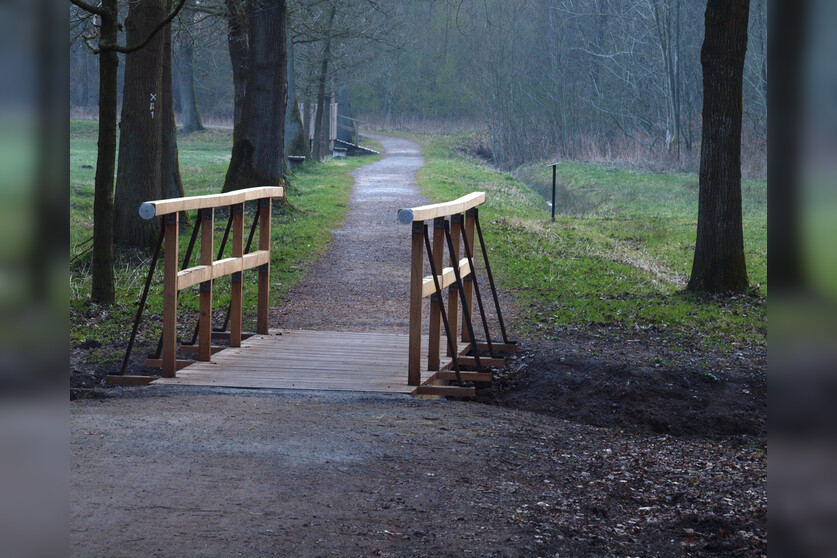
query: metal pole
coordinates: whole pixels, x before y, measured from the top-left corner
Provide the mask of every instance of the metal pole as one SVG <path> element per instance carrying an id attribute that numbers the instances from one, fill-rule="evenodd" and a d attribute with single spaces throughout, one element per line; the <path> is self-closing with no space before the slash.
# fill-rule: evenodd
<path id="1" fill-rule="evenodd" d="M 552 214 L 552 221 L 556 220 L 555 219 L 555 215 L 556 193 L 556 171 L 557 164 L 552 165 L 552 208 L 551 206 Z"/>

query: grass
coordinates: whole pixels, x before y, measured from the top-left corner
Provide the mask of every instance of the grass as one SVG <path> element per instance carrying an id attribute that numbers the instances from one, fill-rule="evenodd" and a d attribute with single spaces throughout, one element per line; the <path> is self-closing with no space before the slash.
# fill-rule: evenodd
<path id="1" fill-rule="evenodd" d="M 92 211 L 96 150 L 96 122 L 72 120 L 70 149 L 71 199 L 71 249 L 76 258 L 71 267 L 71 341 L 74 347 L 86 342 L 101 343 L 104 347 L 97 353 L 89 350 L 84 362 L 93 365 L 112 364 L 120 358 L 128 339 L 133 318 L 148 269 L 151 254 L 134 251 L 118 251 L 116 267 L 116 304 L 108 309 L 90 303 L 90 253 L 84 253 L 85 241 L 92 236 Z M 374 156 L 319 163 L 307 163 L 290 175 L 287 187 L 287 202 L 274 203 L 272 225 L 271 302 L 281 300 L 292 286 L 301 279 L 306 264 L 324 252 L 331 238 L 331 231 L 339 226 L 347 211 L 352 182 L 349 170 L 374 161 Z M 228 164 L 232 140 L 230 132 L 207 131 L 178 137 L 180 165 L 186 196 L 220 192 Z M 150 293 L 145 315 L 148 326 L 139 342 L 156 343 L 162 311 L 162 278 L 159 266 Z M 244 320 L 254 320 L 256 292 L 255 270 L 244 276 L 244 302 L 249 311 Z M 224 308 L 229 301 L 229 281 L 221 279 L 215 285 L 213 306 L 217 309 Z M 198 308 L 198 292 L 196 287 L 181 292 L 179 306 L 181 314 Z M 216 239 L 220 240 L 227 218 L 225 210 L 216 210 Z M 181 233 L 181 254 L 185 252 L 192 226 L 186 226 Z M 244 229 L 248 231 L 253 209 L 248 205 Z"/>
<path id="2" fill-rule="evenodd" d="M 475 190 L 486 190 L 489 199 L 480 213 L 494 271 L 502 288 L 514 296 L 520 310 L 516 328 L 521 334 L 545 333 L 548 337 L 565 328 L 594 330 L 599 325 L 625 332 L 657 331 L 686 343 L 702 343 L 726 352 L 741 344 L 766 345 L 766 182 L 747 181 L 743 184 L 745 249 L 753 292 L 740 297 L 706 297 L 683 292 L 691 268 L 696 232 L 697 198 L 697 176 L 693 174 L 639 172 L 585 163 L 566 163 L 559 166 L 558 179 L 563 192 L 554 224 L 550 220 L 547 202 L 537 189 L 551 183 L 551 170 L 538 164 L 507 175 L 458 153 L 464 136 L 435 137 L 414 135 L 422 145 L 426 165 L 418 172 L 417 183 L 432 201 L 449 200 Z M 534 188 L 514 176 L 525 178 Z"/>

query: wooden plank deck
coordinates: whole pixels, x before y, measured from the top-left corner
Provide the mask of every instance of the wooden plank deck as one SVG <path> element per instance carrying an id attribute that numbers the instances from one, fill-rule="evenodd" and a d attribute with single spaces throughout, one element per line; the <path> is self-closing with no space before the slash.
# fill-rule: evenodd
<path id="1" fill-rule="evenodd" d="M 368 392 L 412 393 L 416 388 L 407 384 L 408 335 L 381 333 L 364 333 L 297 330 L 272 330 L 266 335 L 255 335 L 243 341 L 240 348 L 228 348 L 213 355 L 211 362 L 197 362 L 177 372 L 177 378 L 158 378 L 153 384 L 214 386 L 218 387 L 353 391 Z M 434 374 L 427 371 L 426 354 L 422 360 L 422 382 L 426 381 Z M 441 368 L 445 367 L 451 359 L 442 357 Z M 427 347 L 426 335 L 422 346 Z"/>

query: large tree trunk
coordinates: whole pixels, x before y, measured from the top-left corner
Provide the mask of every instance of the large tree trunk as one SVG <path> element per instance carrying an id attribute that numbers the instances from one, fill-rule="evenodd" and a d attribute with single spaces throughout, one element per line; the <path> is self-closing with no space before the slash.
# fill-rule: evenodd
<path id="1" fill-rule="evenodd" d="M 193 60 L 194 54 L 193 39 L 184 32 L 183 37 L 177 44 L 177 69 L 182 119 L 182 132 L 187 133 L 204 130 L 198 108 L 194 80 L 194 65 Z"/>
<path id="2" fill-rule="evenodd" d="M 248 76 L 249 54 L 246 14 L 243 2 L 239 0 L 226 0 L 228 27 L 228 46 L 233 76 L 234 92 L 234 139 L 239 135 Z"/>
<path id="3" fill-rule="evenodd" d="M 708 0 L 705 18 L 705 37 L 701 53 L 704 91 L 698 222 L 695 256 L 688 289 L 695 291 L 724 292 L 741 292 L 749 288 L 743 244 L 740 153 L 741 149 L 742 99 L 743 70 L 748 34 L 749 0 Z"/>
<path id="4" fill-rule="evenodd" d="M 114 300 L 114 256 L 113 252 L 114 218 L 114 175 L 116 155 L 117 87 L 118 54 L 113 51 L 104 51 L 99 56 L 99 111 L 98 148 L 94 192 L 94 220 L 91 300 L 104 304 L 112 304 Z M 102 6 L 110 15 L 101 19 L 99 44 L 116 44 L 118 28 L 117 21 L 118 9 L 117 0 L 103 0 Z"/>
<path id="5" fill-rule="evenodd" d="M 312 157 L 317 160 L 321 160 L 325 155 L 323 133 L 324 135 L 324 126 L 323 122 L 326 114 L 324 110 L 327 103 L 325 88 L 327 79 L 331 44 L 331 29 L 335 17 L 336 9 L 336 3 L 332 5 L 330 13 L 325 42 L 321 63 L 320 74 L 318 80 L 317 102 Z"/>
<path id="6" fill-rule="evenodd" d="M 164 198 L 184 197 L 184 193 L 179 166 L 179 160 L 177 142 L 177 131 L 174 111 L 172 53 L 172 34 L 171 25 L 167 25 L 163 31 L 164 37 L 164 45 L 161 94 L 162 140 L 161 171 L 161 191 Z M 203 129 L 198 116 L 198 125 Z M 172 0 L 168 0 L 170 9 Z"/>
<path id="7" fill-rule="evenodd" d="M 283 172 L 284 130 L 284 120 L 287 97 L 286 59 L 285 0 L 250 0 L 248 4 L 249 44 L 249 72 L 240 127 L 241 131 L 234 140 L 230 164 L 225 181 L 224 192 L 250 187 L 280 184 Z"/>
<path id="8" fill-rule="evenodd" d="M 164 33 L 157 33 L 144 48 L 126 55 L 122 115 L 120 125 L 120 140 L 115 202 L 115 241 L 120 244 L 144 248 L 154 245 L 159 232 L 160 225 L 157 219 L 142 220 L 137 211 L 142 202 L 162 198 L 161 181 L 162 132 L 164 116 L 162 104 L 162 74 L 164 47 Z M 165 16 L 167 0 L 140 0 L 130 3 L 130 9 L 125 22 L 127 44 L 137 44 L 144 40 Z"/>

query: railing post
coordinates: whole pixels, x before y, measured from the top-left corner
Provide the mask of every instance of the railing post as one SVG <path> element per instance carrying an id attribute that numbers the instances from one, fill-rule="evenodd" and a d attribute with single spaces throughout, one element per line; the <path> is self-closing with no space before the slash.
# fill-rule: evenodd
<path id="1" fill-rule="evenodd" d="M 211 279 L 200 284 L 200 310 L 198 348 L 198 360 L 207 361 L 211 360 L 212 328 L 212 312 L 213 280 Z M 212 265 L 214 248 L 214 208 L 201 209 L 201 265 Z"/>
<path id="2" fill-rule="evenodd" d="M 441 312 L 440 307 L 443 303 L 436 294 L 431 296 L 429 323 L 428 362 L 428 370 L 435 371 L 440 369 L 441 325 Z M 435 267 L 438 273 L 442 274 L 444 258 L 444 224 L 445 220 L 442 216 L 441 218 L 435 218 L 433 224 L 433 239 L 432 254 Z"/>
<path id="3" fill-rule="evenodd" d="M 422 284 L 424 272 L 424 252 L 423 235 L 424 221 L 413 221 L 412 226 L 411 259 L 409 339 L 408 358 L 408 385 L 417 386 L 421 383 L 421 332 L 422 310 Z"/>
<path id="4" fill-rule="evenodd" d="M 179 219 L 178 212 L 164 215 L 165 239 L 164 280 L 163 299 L 164 312 L 163 321 L 162 376 L 168 378 L 175 377 L 176 373 L 177 339 L 177 304 L 178 292 L 177 285 L 178 263 L 178 237 Z"/>
<path id="5" fill-rule="evenodd" d="M 240 347 L 242 334 L 242 306 L 243 302 L 242 279 L 242 272 L 234 272 L 231 277 L 231 312 L 230 335 L 230 347 Z M 244 240 L 243 229 L 243 217 L 244 203 L 231 205 L 231 209 L 233 216 L 233 225 L 232 256 L 236 258 L 243 257 Z"/>
<path id="6" fill-rule="evenodd" d="M 465 227 L 467 240 L 470 251 L 473 255 L 474 243 L 474 237 L 476 209 L 473 208 L 466 211 L 465 216 Z M 473 290 L 472 276 L 464 278 L 463 282 L 464 300 L 469 313 L 469 318 L 472 318 L 473 304 Z M 463 317 L 463 322 L 461 328 L 461 336 L 463 344 L 471 341 L 469 333 L 466 326 L 466 321 Z M 472 351 L 476 348 L 472 346 Z"/>
<path id="7" fill-rule="evenodd" d="M 451 285 L 448 289 L 448 303 L 447 314 L 450 326 L 450 330 L 453 337 L 450 345 L 448 343 L 447 356 L 454 356 L 451 352 L 451 344 L 454 351 L 458 351 L 458 339 L 457 341 L 458 321 L 459 291 L 457 285 Z M 452 256 L 453 266 L 459 266 L 461 238 L 460 224 L 463 219 L 462 214 L 451 215 L 451 224 L 450 231 L 454 252 Z"/>
<path id="8" fill-rule="evenodd" d="M 270 261 L 259 267 L 258 276 L 257 317 L 257 323 L 256 332 L 259 334 L 268 334 L 268 328 L 269 294 L 270 272 Z M 270 253 L 271 245 L 271 198 L 259 199 L 259 250 L 266 250 Z"/>

